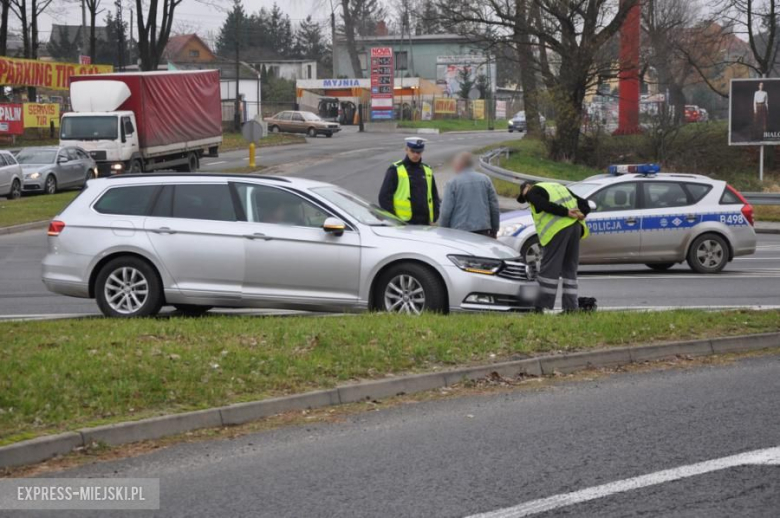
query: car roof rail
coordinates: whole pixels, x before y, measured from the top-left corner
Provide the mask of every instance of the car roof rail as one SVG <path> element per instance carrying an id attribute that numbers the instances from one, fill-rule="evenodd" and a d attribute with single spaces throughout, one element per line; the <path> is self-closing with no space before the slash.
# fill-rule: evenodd
<path id="1" fill-rule="evenodd" d="M 252 174 L 224 173 L 217 173 L 205 172 L 199 173 L 185 172 L 181 173 L 175 172 L 169 172 L 165 173 L 144 173 L 122 174 L 114 175 L 104 178 L 108 180 L 116 179 L 131 178 L 167 177 L 202 177 L 206 176 L 224 178 L 249 178 L 276 181 L 286 183 L 292 183 L 289 179 L 279 176 Z"/>

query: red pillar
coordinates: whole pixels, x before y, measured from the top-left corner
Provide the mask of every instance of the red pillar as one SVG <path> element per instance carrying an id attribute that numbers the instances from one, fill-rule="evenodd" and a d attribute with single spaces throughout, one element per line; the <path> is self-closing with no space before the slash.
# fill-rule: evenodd
<path id="1" fill-rule="evenodd" d="M 640 22 L 641 12 L 641 2 L 637 2 L 630 10 L 620 32 L 620 61 L 619 84 L 619 125 L 614 135 L 627 135 L 642 133 L 639 123 L 639 108 L 640 92 L 639 69 L 640 43 L 641 26 Z"/>

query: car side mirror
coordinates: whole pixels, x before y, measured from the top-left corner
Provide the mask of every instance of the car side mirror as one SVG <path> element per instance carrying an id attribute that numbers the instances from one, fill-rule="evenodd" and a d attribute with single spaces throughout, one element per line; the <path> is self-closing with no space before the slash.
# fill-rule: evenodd
<path id="1" fill-rule="evenodd" d="M 66 156 L 60 156 L 58 159 L 58 163 L 60 164 L 69 162 L 69 158 Z"/>
<path id="2" fill-rule="evenodd" d="M 598 208 L 596 203 L 592 200 L 588 200 L 588 206 L 589 206 L 591 210 L 595 210 Z"/>
<path id="3" fill-rule="evenodd" d="M 346 224 L 338 218 L 330 217 L 324 221 L 322 228 L 325 232 L 331 234 L 335 236 L 342 236 L 346 228 Z"/>

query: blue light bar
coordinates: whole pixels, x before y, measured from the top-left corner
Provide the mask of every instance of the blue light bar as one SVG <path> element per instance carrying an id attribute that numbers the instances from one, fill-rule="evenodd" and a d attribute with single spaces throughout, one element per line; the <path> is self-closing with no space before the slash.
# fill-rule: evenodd
<path id="1" fill-rule="evenodd" d="M 608 173 L 611 175 L 635 174 L 646 175 L 658 174 L 661 170 L 660 164 L 647 163 L 649 164 L 632 164 L 612 165 L 608 167 Z"/>

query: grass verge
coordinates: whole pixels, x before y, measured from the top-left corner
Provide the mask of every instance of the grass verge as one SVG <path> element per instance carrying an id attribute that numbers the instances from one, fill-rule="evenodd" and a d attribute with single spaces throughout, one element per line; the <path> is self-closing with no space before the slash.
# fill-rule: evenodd
<path id="1" fill-rule="evenodd" d="M 17 138 L 15 142 L 5 139 L 0 142 L 0 149 L 20 149 L 26 147 L 55 146 L 59 146 L 59 138 Z"/>
<path id="2" fill-rule="evenodd" d="M 755 219 L 759 221 L 780 222 L 780 206 L 754 205 L 754 211 Z"/>
<path id="3" fill-rule="evenodd" d="M 332 387 L 349 381 L 508 359 L 540 353 L 780 330 L 780 312 L 720 312 L 678 311 L 659 313 L 602 313 L 566 316 L 548 315 L 467 315 L 408 317 L 374 314 L 327 318 L 262 318 L 215 316 L 197 319 L 176 318 L 127 320 L 89 319 L 39 322 L 0 322 L 0 334 L 5 338 L 0 345 L 0 445 L 44 434 L 81 427 L 223 405 L 238 402 Z"/>
<path id="4" fill-rule="evenodd" d="M 257 147 L 259 148 L 295 144 L 306 143 L 306 138 L 300 135 L 281 133 L 272 133 L 261 139 Z M 249 144 L 240 133 L 234 132 L 225 132 L 223 135 L 223 142 L 220 148 L 221 151 L 231 151 L 241 149 L 248 149 Z"/>
<path id="5" fill-rule="evenodd" d="M 15 200 L 0 199 L 0 227 L 4 227 L 38 221 L 48 220 L 52 218 L 57 214 L 71 201 L 77 196 L 80 191 L 68 191 L 52 195 L 35 195 L 22 197 L 21 199 Z"/>
<path id="6" fill-rule="evenodd" d="M 440 120 L 420 121 L 399 121 L 397 128 L 428 128 L 437 129 L 443 133 L 455 131 L 475 131 L 488 130 L 488 122 L 484 120 L 438 119 Z M 494 120 L 494 127 L 495 131 L 507 129 L 507 120 Z"/>

